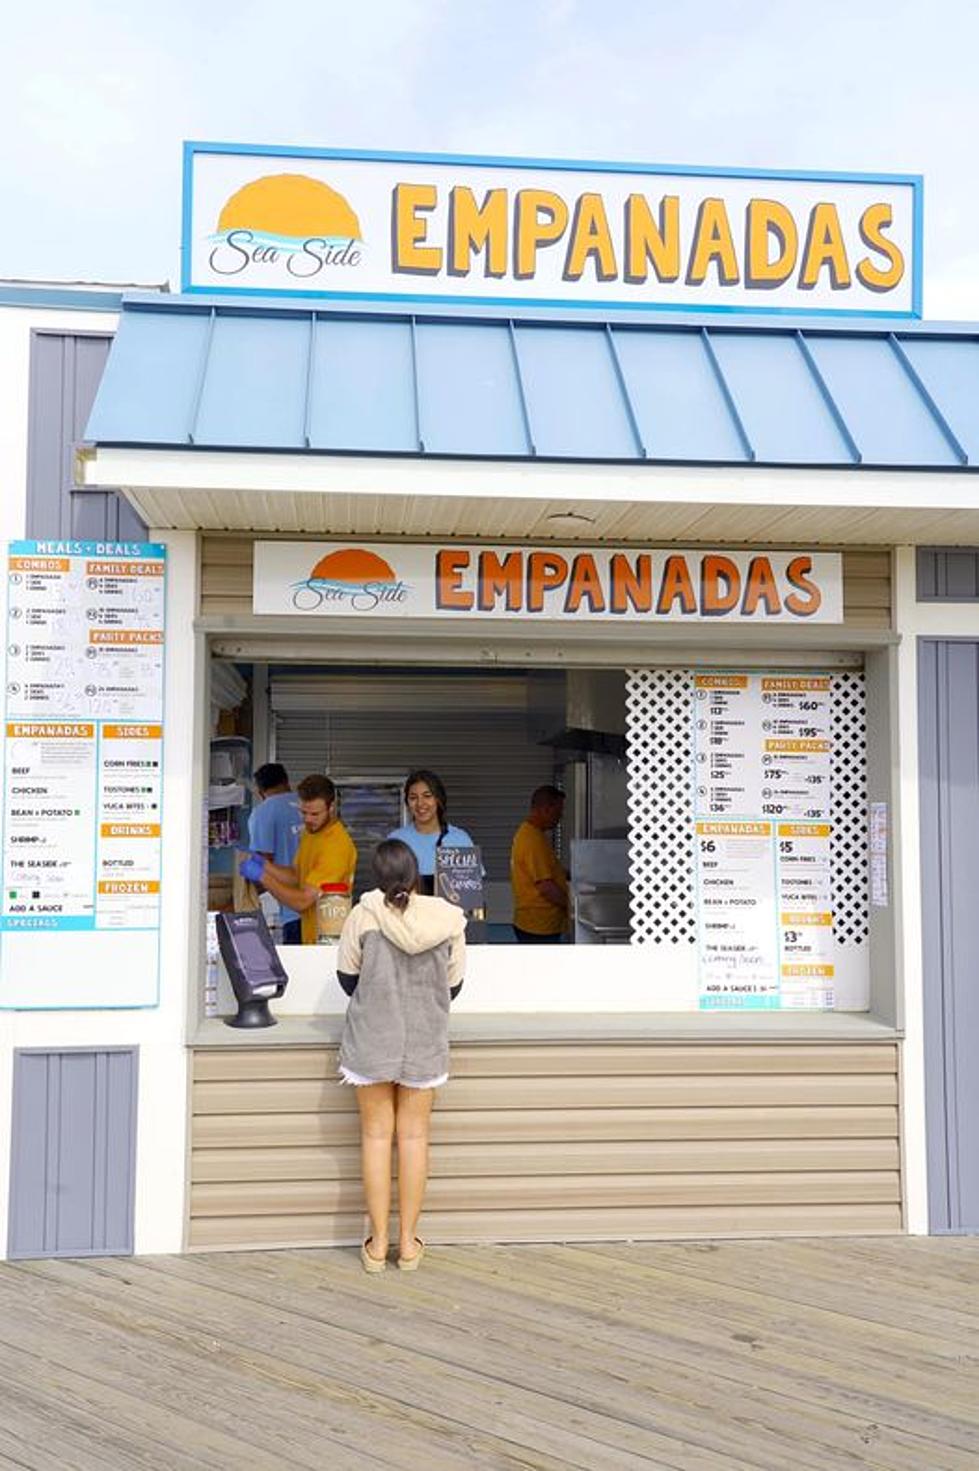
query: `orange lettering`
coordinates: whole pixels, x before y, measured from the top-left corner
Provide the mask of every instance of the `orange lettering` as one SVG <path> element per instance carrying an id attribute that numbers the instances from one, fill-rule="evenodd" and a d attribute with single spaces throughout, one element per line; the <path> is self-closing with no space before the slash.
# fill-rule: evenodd
<path id="1" fill-rule="evenodd" d="M 610 612 L 617 614 L 626 613 L 630 605 L 636 612 L 649 613 L 652 607 L 652 560 L 649 554 L 638 554 L 634 569 L 626 555 L 618 553 L 612 556 L 610 565 L 611 585 Z"/>
<path id="2" fill-rule="evenodd" d="M 744 616 L 752 616 L 760 604 L 764 604 L 766 615 L 777 614 L 782 611 L 777 582 L 768 558 L 764 556 L 753 557 L 750 563 L 741 611 Z"/>
<path id="3" fill-rule="evenodd" d="M 737 566 L 730 558 L 718 555 L 705 555 L 701 562 L 701 613 L 705 617 L 721 616 L 731 611 L 738 603 L 741 591 L 741 578 Z"/>
<path id="4" fill-rule="evenodd" d="M 812 569 L 812 558 L 807 556 L 798 556 L 791 561 L 786 570 L 787 579 L 793 587 L 807 595 L 802 599 L 794 592 L 785 597 L 785 608 L 795 616 L 810 617 L 816 613 L 821 605 L 822 595 L 817 585 L 809 579 L 808 575 Z"/>
<path id="5" fill-rule="evenodd" d="M 696 596 L 686 560 L 683 556 L 672 555 L 667 558 L 656 608 L 657 614 L 668 615 L 671 611 L 673 603 L 679 599 L 680 611 L 683 615 L 695 614 L 697 610 Z"/>
<path id="6" fill-rule="evenodd" d="M 512 552 L 499 559 L 494 552 L 488 550 L 480 553 L 479 559 L 478 596 L 478 606 L 481 611 L 492 611 L 499 596 L 505 593 L 507 611 L 517 611 L 521 609 L 522 586 L 522 557 L 519 551 Z"/>
<path id="7" fill-rule="evenodd" d="M 469 551 L 452 549 L 442 549 L 436 555 L 436 606 L 441 609 L 449 609 L 470 611 L 473 606 L 473 594 L 461 588 L 462 576 L 470 563 Z"/>
<path id="8" fill-rule="evenodd" d="M 565 612 L 577 612 L 583 600 L 587 600 L 591 612 L 603 612 L 605 608 L 605 599 L 600 577 L 593 556 L 589 554 L 579 554 L 574 558 L 568 592 L 565 604 Z"/>
<path id="9" fill-rule="evenodd" d="M 527 592 L 526 607 L 529 612 L 542 612 L 546 592 L 561 587 L 568 577 L 568 564 L 565 558 L 556 553 L 540 552 L 532 552 L 527 559 Z"/>

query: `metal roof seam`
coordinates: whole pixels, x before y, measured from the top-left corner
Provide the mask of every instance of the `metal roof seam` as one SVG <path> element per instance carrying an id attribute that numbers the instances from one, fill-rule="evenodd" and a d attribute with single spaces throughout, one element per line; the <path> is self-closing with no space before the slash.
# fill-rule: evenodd
<path id="1" fill-rule="evenodd" d="M 930 393 L 900 342 L 894 333 L 889 333 L 888 338 L 891 348 L 912 384 L 919 394 L 940 431 L 961 465 L 969 465 L 969 456 Z"/>
<path id="2" fill-rule="evenodd" d="M 853 461 L 857 464 L 862 464 L 862 454 L 838 405 L 832 395 L 824 377 L 809 347 L 803 332 L 800 328 L 795 334 L 796 342 L 824 402 L 833 420 L 845 443 Z"/>
<path id="3" fill-rule="evenodd" d="M 616 378 L 622 397 L 625 409 L 640 457 L 644 459 L 648 458 L 646 447 L 643 441 L 624 371 L 615 342 L 612 325 L 606 321 L 605 332 Z"/>
<path id="4" fill-rule="evenodd" d="M 756 454 L 738 409 L 732 392 L 723 372 L 708 331 L 706 327 L 701 330 L 701 339 L 720 391 L 733 421 L 747 459 L 751 462 L 756 461 Z"/>
<path id="5" fill-rule="evenodd" d="M 529 454 L 533 457 L 537 457 L 537 448 L 534 440 L 520 359 L 519 349 L 517 341 L 514 321 L 511 318 L 508 322 L 509 333 L 516 383 Z"/>

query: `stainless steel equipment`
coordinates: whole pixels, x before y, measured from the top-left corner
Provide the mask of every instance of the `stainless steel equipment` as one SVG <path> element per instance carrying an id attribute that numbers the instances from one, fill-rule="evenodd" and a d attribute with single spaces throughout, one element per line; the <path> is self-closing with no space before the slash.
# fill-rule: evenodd
<path id="1" fill-rule="evenodd" d="M 573 839 L 571 845 L 571 866 L 570 879 L 575 944 L 628 944 L 631 936 L 628 877 L 628 845 L 626 839 Z"/>

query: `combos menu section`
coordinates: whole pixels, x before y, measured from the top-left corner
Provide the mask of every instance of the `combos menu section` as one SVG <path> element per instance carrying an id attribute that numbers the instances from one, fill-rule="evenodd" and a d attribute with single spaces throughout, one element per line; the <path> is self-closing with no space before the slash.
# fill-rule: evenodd
<path id="1" fill-rule="evenodd" d="M 7 564 L 5 802 L 3 841 L 3 896 L 0 925 L 5 930 L 97 929 L 148 929 L 158 927 L 160 885 L 165 549 L 155 544 L 68 542 L 18 542 L 11 545 Z"/>

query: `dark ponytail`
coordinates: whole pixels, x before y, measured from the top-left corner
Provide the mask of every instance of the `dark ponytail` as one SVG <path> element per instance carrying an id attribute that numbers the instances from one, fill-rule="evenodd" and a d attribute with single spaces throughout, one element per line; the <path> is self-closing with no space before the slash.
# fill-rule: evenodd
<path id="1" fill-rule="evenodd" d="M 411 787 L 417 783 L 423 783 L 427 785 L 435 798 L 440 832 L 435 846 L 441 847 L 448 831 L 447 810 L 447 793 L 443 782 L 437 774 L 427 769 L 419 769 L 410 773 L 404 784 L 404 796 L 406 800 Z"/>
<path id="2" fill-rule="evenodd" d="M 374 876 L 387 904 L 400 912 L 404 912 L 412 895 L 418 888 L 418 867 L 414 853 L 408 845 L 397 839 L 387 839 L 378 844 L 374 852 L 372 863 Z"/>

